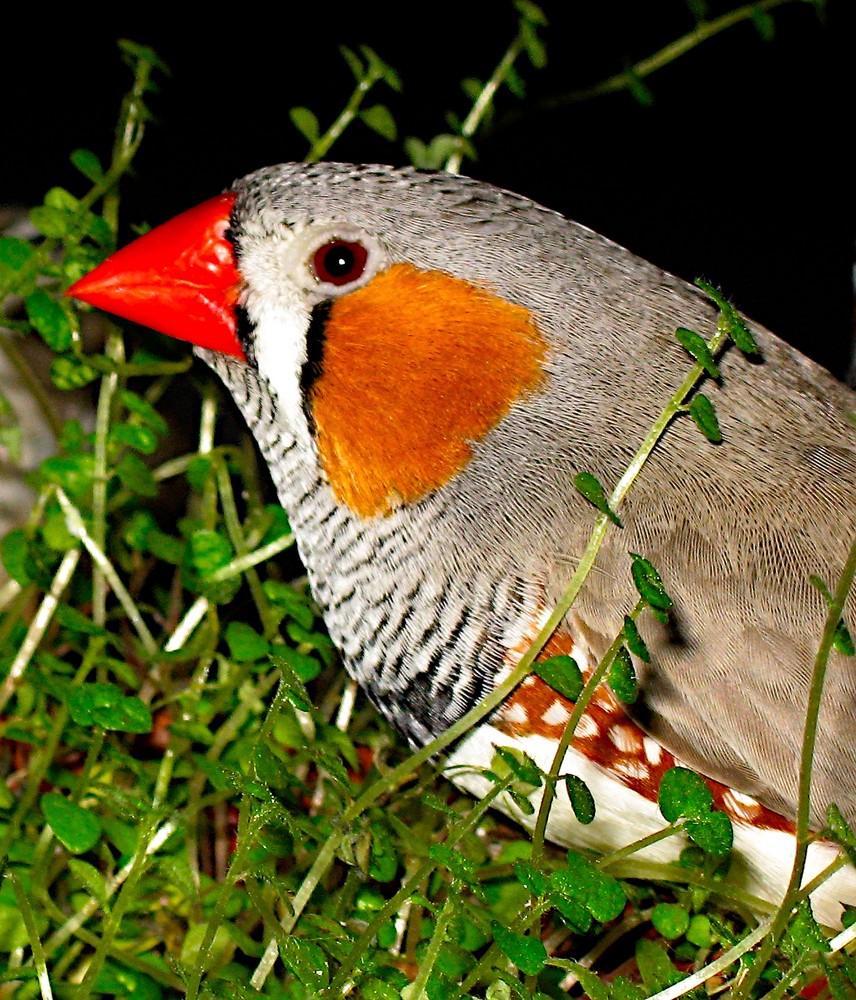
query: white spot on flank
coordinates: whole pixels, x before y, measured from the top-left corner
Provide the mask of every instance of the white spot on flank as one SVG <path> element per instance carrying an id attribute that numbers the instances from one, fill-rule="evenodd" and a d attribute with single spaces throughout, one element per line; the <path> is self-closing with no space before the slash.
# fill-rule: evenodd
<path id="1" fill-rule="evenodd" d="M 723 795 L 723 801 L 727 808 L 731 810 L 736 817 L 745 819 L 748 821 L 755 819 L 761 811 L 760 805 L 753 799 L 732 789 L 728 789 Z"/>
<path id="2" fill-rule="evenodd" d="M 648 736 L 643 736 L 643 748 L 648 763 L 655 766 L 659 764 L 662 758 L 663 750 L 660 744 Z"/>
<path id="3" fill-rule="evenodd" d="M 543 714 L 542 719 L 543 723 L 548 726 L 553 726 L 564 725 L 570 717 L 570 711 L 566 705 L 557 699 L 551 705 Z"/>
<path id="4" fill-rule="evenodd" d="M 726 794 L 732 797 L 735 801 L 735 802 L 749 806 L 758 806 L 757 800 L 750 796 L 730 788 Z"/>
<path id="5" fill-rule="evenodd" d="M 528 720 L 528 713 L 526 707 L 520 702 L 515 702 L 505 708 L 503 715 L 506 721 L 513 723 L 526 723 Z"/>
<path id="6" fill-rule="evenodd" d="M 595 719 L 588 715 L 583 715 L 576 726 L 575 736 L 584 739 L 600 736 L 600 729 Z"/>
<path id="7" fill-rule="evenodd" d="M 646 780 L 650 778 L 649 770 L 646 764 L 638 760 L 632 758 L 615 761 L 613 767 L 619 774 L 632 779 L 642 780 Z"/>
<path id="8" fill-rule="evenodd" d="M 637 731 L 631 726 L 625 723 L 619 723 L 609 728 L 609 739 L 619 751 L 626 753 L 633 753 L 638 751 L 639 745 L 639 739 Z"/>

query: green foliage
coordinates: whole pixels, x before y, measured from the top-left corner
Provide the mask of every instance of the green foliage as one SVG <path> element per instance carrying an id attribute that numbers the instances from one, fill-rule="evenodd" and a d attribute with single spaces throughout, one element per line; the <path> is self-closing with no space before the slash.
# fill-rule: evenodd
<path id="1" fill-rule="evenodd" d="M 581 672 L 576 662 L 572 657 L 565 655 L 558 655 L 536 662 L 533 667 L 534 673 L 560 694 L 572 701 L 577 701 L 583 689 L 583 681 Z"/>
<path id="2" fill-rule="evenodd" d="M 615 525 L 621 527 L 621 521 L 610 507 L 602 486 L 596 477 L 586 472 L 580 472 L 574 476 L 574 484 L 579 493 Z"/>
<path id="3" fill-rule="evenodd" d="M 211 442 L 210 426 L 165 454 L 168 426 L 158 406 L 168 384 L 190 368 L 190 357 L 160 356 L 158 344 L 111 329 L 101 349 L 86 351 L 80 333 L 83 316 L 61 293 L 115 247 L 118 194 L 151 116 L 146 103 L 165 67 L 150 48 L 123 41 L 121 50 L 133 73 L 110 163 L 79 149 L 70 158 L 88 188 L 81 194 L 55 187 L 31 214 L 41 240 L 0 239 L 0 300 L 17 297 L 32 329 L 54 353 L 50 376 L 60 392 L 90 386 L 97 391 L 97 421 L 91 432 L 72 421 L 59 430 L 57 452 L 30 477 L 38 498 L 28 522 L 0 540 L 0 558 L 8 576 L 0 608 L 0 731 L 9 779 L 0 790 L 0 981 L 3 994 L 29 1000 L 49 981 L 57 996 L 173 997 L 394 998 L 464 996 L 558 998 L 562 976 L 571 971 L 594 1000 L 641 997 L 642 989 L 621 976 L 606 986 L 597 974 L 553 953 L 556 938 L 581 953 L 606 923 L 649 921 L 663 942 L 640 940 L 635 963 L 648 992 L 680 979 L 665 942 L 688 961 L 743 932 L 739 920 L 714 904 L 722 885 L 711 873 L 730 846 L 730 826 L 701 780 L 680 768 L 666 774 L 660 794 L 665 836 L 682 829 L 707 853 L 667 890 L 632 877 L 632 849 L 602 858 L 560 853 L 501 825 L 489 806 L 506 795 L 525 813 L 535 792 L 564 791 L 580 824 L 592 823 L 598 805 L 580 776 L 542 770 L 521 751 L 498 747 L 481 801 L 464 798 L 431 769 L 418 769 L 406 749 L 359 695 L 351 713 L 342 710 L 346 685 L 304 580 L 283 562 L 262 558 L 292 544 L 285 513 L 260 499 L 259 472 L 248 448 Z M 464 81 L 471 112 L 425 143 L 410 137 L 405 145 L 417 165 L 456 167 L 490 117 L 497 89 L 524 96 L 520 61 L 543 67 L 545 17 L 536 4 L 517 0 L 517 35 L 489 79 Z M 341 50 L 357 85 L 343 112 L 325 133 L 311 109 L 292 107 L 291 120 L 311 146 L 308 158 L 323 157 L 344 128 L 356 121 L 392 142 L 400 131 L 390 108 L 364 99 L 377 85 L 397 94 L 400 78 L 372 49 Z M 667 613 L 672 603 L 654 566 L 634 555 L 631 572 L 641 598 L 602 665 L 613 693 L 630 703 L 637 691 L 632 657 L 650 659 L 635 620 L 641 612 Z M 824 965 L 833 996 L 847 996 L 855 979 L 851 965 L 824 955 L 825 941 L 803 906 L 788 927 L 782 950 L 795 962 L 808 951 Z M 578 664 L 562 655 L 535 664 L 534 672 L 569 701 L 587 700 Z M 717 292 L 703 285 L 721 310 L 720 325 L 744 351 L 757 351 L 740 317 Z M 678 337 L 709 377 L 717 377 L 716 348 L 683 330 Z M 711 441 L 717 418 L 705 397 L 696 393 L 687 410 Z M 582 474 L 579 490 L 616 525 L 620 523 L 598 482 Z M 0 444 L 11 454 L 21 431 L 0 399 Z M 852 854 L 854 837 L 839 813 L 830 812 L 831 830 Z M 198 376 L 210 421 L 217 412 L 217 388 Z M 641 94 L 641 76 L 629 72 L 627 87 Z"/>

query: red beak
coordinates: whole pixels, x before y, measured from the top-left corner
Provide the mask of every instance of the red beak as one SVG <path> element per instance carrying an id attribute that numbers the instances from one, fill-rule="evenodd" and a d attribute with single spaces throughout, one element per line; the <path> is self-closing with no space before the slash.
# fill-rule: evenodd
<path id="1" fill-rule="evenodd" d="M 243 358 L 244 354 L 236 334 L 235 307 L 239 297 L 241 279 L 236 267 L 231 245 L 225 237 L 235 196 L 230 192 L 211 199 L 163 224 L 117 252 L 67 290 L 68 295 L 176 338 L 224 353 Z"/>

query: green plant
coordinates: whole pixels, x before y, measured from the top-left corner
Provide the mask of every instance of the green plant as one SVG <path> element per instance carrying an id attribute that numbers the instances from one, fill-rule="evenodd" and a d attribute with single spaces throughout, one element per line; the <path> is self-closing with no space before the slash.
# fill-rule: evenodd
<path id="1" fill-rule="evenodd" d="M 496 756 L 489 795 L 475 804 L 422 764 L 462 733 L 473 717 L 418 754 L 409 754 L 342 677 L 298 567 L 289 561 L 290 530 L 280 507 L 265 500 L 254 451 L 246 439 L 219 444 L 219 390 L 182 350 L 152 335 L 109 327 L 101 350 L 83 350 L 78 312 L 56 294 L 116 246 L 118 187 L 142 140 L 150 81 L 160 62 L 148 48 L 122 43 L 134 75 L 109 166 L 82 150 L 72 160 L 92 186 L 82 198 L 55 188 L 33 216 L 43 241 L 0 240 L 0 298 L 15 294 L 25 305 L 5 322 L 12 330 L 34 328 L 54 351 L 52 381 L 61 390 L 98 386 L 92 429 L 71 421 L 59 429 L 59 450 L 31 479 L 38 498 L 26 526 L 5 536 L 0 551 L 8 576 L 0 611 L 0 729 L 8 784 L 0 787 L 0 988 L 5 995 L 240 996 L 409 998 L 426 996 L 560 997 L 572 975 L 594 999 L 641 996 L 669 987 L 720 947 L 732 963 L 766 937 L 768 954 L 754 968 L 783 993 L 794 973 L 804 981 L 823 969 L 842 997 L 856 976 L 851 963 L 821 957 L 827 944 L 803 908 L 748 930 L 750 902 L 732 893 L 717 871 L 721 826 L 703 782 L 682 771 L 663 792 L 664 837 L 693 826 L 710 852 L 688 847 L 682 869 L 652 870 L 628 860 L 630 850 L 600 860 L 555 851 L 543 841 L 550 795 L 561 779 L 559 754 L 549 774 L 511 752 Z M 599 511 L 583 567 L 590 564 L 633 476 L 670 421 L 687 409 L 707 436 L 716 436 L 715 418 L 695 390 L 727 336 L 744 335 L 738 316 L 711 288 L 723 318 L 713 342 L 678 331 L 696 364 L 612 495 L 589 477 L 577 485 Z M 535 666 L 551 683 L 574 691 L 579 715 L 601 676 L 632 698 L 625 646 L 640 654 L 634 620 L 668 602 L 649 563 L 634 560 L 641 598 L 585 692 L 568 662 Z M 500 82 L 521 90 L 512 66 L 524 51 L 539 62 L 538 9 L 524 3 L 517 37 L 487 84 L 467 86 L 475 110 L 436 140 L 410 149 L 440 163 L 465 151 Z M 598 955 L 612 939 L 651 924 L 658 939 L 634 944 L 643 989 L 620 977 L 608 985 L 562 948 Z M 193 432 L 176 454 L 160 407 L 179 376 L 199 389 Z M 488 808 L 504 792 L 522 804 L 542 784 L 546 791 L 532 842 L 502 824 Z M 370 49 L 350 56 L 360 101 L 369 87 L 398 78 Z M 341 131 L 342 118 L 325 135 L 305 113 L 292 115 L 320 156 Z M 831 600 L 824 649 L 835 639 L 848 573 Z M 535 649 L 480 713 L 483 717 L 532 668 Z M 390 117 L 376 109 L 362 120 L 391 136 Z M 574 787 L 581 816 L 590 808 L 583 789 Z M 362 104 L 348 101 L 351 120 Z"/>

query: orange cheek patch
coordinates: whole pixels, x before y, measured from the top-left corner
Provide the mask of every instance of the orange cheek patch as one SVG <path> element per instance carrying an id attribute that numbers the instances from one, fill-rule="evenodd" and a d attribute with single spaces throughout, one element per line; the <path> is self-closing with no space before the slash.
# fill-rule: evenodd
<path id="1" fill-rule="evenodd" d="M 444 484 L 470 461 L 473 445 L 497 424 L 520 396 L 537 388 L 542 380 L 546 346 L 530 312 L 474 285 L 440 271 L 421 271 L 409 264 L 395 264 L 375 277 L 365 286 L 333 302 L 325 325 L 322 369 L 309 394 L 321 464 L 338 499 L 364 518 L 388 512 L 400 503 L 414 502 Z"/>

